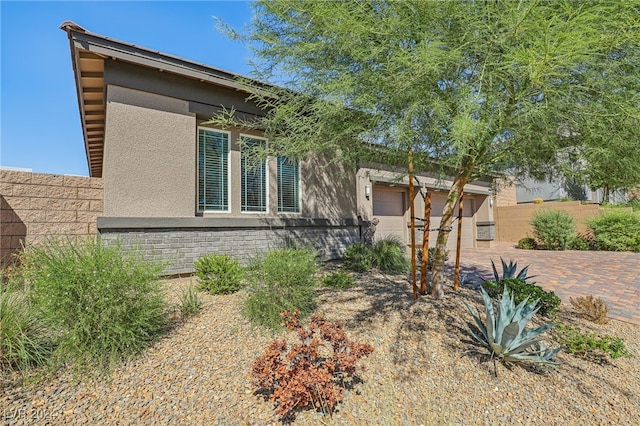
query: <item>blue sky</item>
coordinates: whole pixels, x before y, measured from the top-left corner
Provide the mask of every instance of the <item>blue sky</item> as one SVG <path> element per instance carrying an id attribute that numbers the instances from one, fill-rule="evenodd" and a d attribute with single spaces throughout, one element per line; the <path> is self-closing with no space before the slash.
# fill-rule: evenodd
<path id="1" fill-rule="evenodd" d="M 213 16 L 217 16 L 237 30 L 250 23 L 252 13 L 250 3 L 245 1 L 183 1 L 179 2 L 157 1 L 114 2 L 74 1 L 60 2 L 0 1 L 0 91 L 0 166 L 31 168 L 34 172 L 64 174 L 88 175 L 87 165 L 67 35 L 58 27 L 66 20 L 71 20 L 92 32 L 245 75 L 249 74 L 251 69 L 248 63 L 250 52 L 241 43 L 232 41 L 217 31 Z"/>

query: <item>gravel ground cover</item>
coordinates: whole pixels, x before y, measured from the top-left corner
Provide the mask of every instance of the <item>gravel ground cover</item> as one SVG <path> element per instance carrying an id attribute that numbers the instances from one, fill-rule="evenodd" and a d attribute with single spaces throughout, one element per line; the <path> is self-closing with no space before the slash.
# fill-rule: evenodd
<path id="1" fill-rule="evenodd" d="M 565 320 L 596 332 L 612 334 L 623 338 L 628 348 L 635 356 L 601 364 L 562 353 L 558 356 L 561 366 L 552 372 L 542 373 L 515 366 L 509 368 L 498 364 L 496 379 L 489 357 L 476 353 L 466 331 L 470 317 L 462 301 L 480 306 L 479 292 L 464 286 L 459 293 L 448 292 L 441 304 L 426 297 L 414 303 L 406 276 L 372 273 L 358 276 L 358 286 L 348 290 L 321 289 L 318 312 L 333 320 L 341 320 L 352 340 L 371 343 L 376 351 L 359 363 L 367 368 L 360 376 L 361 381 L 348 391 L 332 417 L 311 411 L 298 413 L 294 425 L 317 425 L 543 424 L 547 425 L 588 424 L 636 425 L 640 416 L 640 327 L 613 320 L 603 326 L 576 319 L 565 305 L 560 315 Z M 200 292 L 204 307 L 199 315 L 177 323 L 171 332 L 154 344 L 139 357 L 115 369 L 109 379 L 76 381 L 68 372 L 61 371 L 52 379 L 33 385 L 20 386 L 14 377 L 4 377 L 0 386 L 1 424 L 83 424 L 260 425 L 279 424 L 271 402 L 255 394 L 250 379 L 251 364 L 275 335 L 254 327 L 239 314 L 244 292 L 233 295 L 212 296 Z M 178 291 L 191 283 L 188 278 L 168 281 L 171 297 L 177 299 Z"/>

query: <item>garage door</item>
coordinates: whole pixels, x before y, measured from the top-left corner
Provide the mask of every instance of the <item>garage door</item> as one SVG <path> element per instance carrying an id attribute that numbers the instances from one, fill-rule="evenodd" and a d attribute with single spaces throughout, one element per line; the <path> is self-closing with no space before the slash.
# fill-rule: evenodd
<path id="1" fill-rule="evenodd" d="M 474 204 L 473 198 L 469 197 L 465 197 L 463 208 L 462 236 L 461 247 L 468 248 L 474 247 L 475 235 L 475 228 L 473 220 Z M 444 193 L 434 193 L 432 195 L 432 212 L 430 229 L 435 229 L 439 228 L 443 209 L 445 204 L 447 195 Z M 456 248 L 458 224 L 457 219 L 452 222 L 452 231 L 450 232 L 447 247 L 454 252 Z M 436 243 L 437 231 L 430 232 L 429 245 L 431 246 Z M 454 213 L 456 218 L 458 213 L 458 208 L 456 204 Z"/>
<path id="2" fill-rule="evenodd" d="M 380 222 L 377 226 L 376 233 L 376 238 L 380 238 L 388 236 L 394 236 L 401 239 L 406 242 L 407 240 L 405 216 L 406 209 L 405 191 L 401 189 L 397 189 L 374 186 L 373 195 L 373 216 L 378 218 Z"/>

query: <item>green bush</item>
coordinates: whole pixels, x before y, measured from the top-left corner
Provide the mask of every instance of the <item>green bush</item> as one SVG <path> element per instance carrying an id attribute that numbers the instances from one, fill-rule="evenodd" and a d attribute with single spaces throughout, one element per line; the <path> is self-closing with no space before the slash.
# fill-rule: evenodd
<path id="1" fill-rule="evenodd" d="M 24 371 L 30 367 L 45 364 L 52 350 L 50 336 L 47 328 L 39 316 L 37 311 L 29 300 L 27 292 L 9 283 L 2 291 L 0 288 L 0 371 L 7 369 L 17 369 Z"/>
<path id="2" fill-rule="evenodd" d="M 288 249 L 276 250 L 268 252 L 263 260 L 251 265 L 249 279 L 249 295 L 244 304 L 243 311 L 244 315 L 257 324 L 276 329 L 281 327 L 281 312 L 299 310 L 303 317 L 308 315 L 315 309 L 316 301 L 315 287 L 318 281 L 317 274 L 318 267 L 315 253 L 307 249 L 290 248 Z"/>
<path id="3" fill-rule="evenodd" d="M 117 362 L 139 351 L 163 331 L 168 319 L 168 311 L 163 288 L 158 281 L 164 266 L 156 263 L 145 261 L 140 252 L 133 250 L 126 251 L 118 244 L 106 246 L 93 239 L 75 242 L 68 240 L 51 240 L 37 247 L 28 247 L 25 253 L 24 272 L 26 280 L 31 287 L 32 301 L 42 314 L 43 318 L 55 332 L 56 348 L 53 355 L 61 363 L 69 362 L 79 372 L 105 373 Z"/>
<path id="4" fill-rule="evenodd" d="M 393 237 L 386 237 L 376 241 L 371 249 L 373 260 L 373 265 L 381 271 L 394 273 L 407 271 L 410 267 L 410 261 L 405 255 L 405 250 L 406 244 L 397 238 Z"/>
<path id="5" fill-rule="evenodd" d="M 590 241 L 587 237 L 583 236 L 576 236 L 569 242 L 568 249 L 573 250 L 586 251 L 591 249 L 591 245 Z"/>
<path id="6" fill-rule="evenodd" d="M 587 225 L 590 229 L 593 235 L 594 244 L 596 249 L 610 251 L 633 251 L 640 252 L 640 214 L 624 210 L 612 209 L 602 214 L 587 221 Z"/>
<path id="7" fill-rule="evenodd" d="M 543 247 L 550 250 L 565 250 L 568 246 L 570 242 L 576 235 L 575 225 L 573 217 L 567 212 L 560 210 L 541 210 L 534 213 L 531 223 L 534 235 Z"/>
<path id="8" fill-rule="evenodd" d="M 607 358 L 616 359 L 622 357 L 630 357 L 631 354 L 626 347 L 624 341 L 620 338 L 606 334 L 599 336 L 594 333 L 585 332 L 576 327 L 564 324 L 559 324 L 554 334 L 554 339 L 563 346 L 567 352 L 582 357 L 598 361 L 602 361 Z"/>
<path id="9" fill-rule="evenodd" d="M 354 277 L 345 271 L 340 270 L 325 276 L 322 280 L 322 286 L 339 289 L 346 289 L 351 288 L 355 286 L 355 281 Z"/>
<path id="10" fill-rule="evenodd" d="M 436 249 L 435 247 L 430 247 L 428 250 L 427 265 L 428 271 L 432 270 L 433 266 L 433 263 L 435 259 Z M 422 249 L 418 249 L 416 252 L 416 256 L 418 265 L 420 265 L 422 261 L 422 253 L 423 253 Z M 445 262 L 449 260 L 449 254 L 450 254 L 449 250 L 445 250 Z"/>
<path id="11" fill-rule="evenodd" d="M 535 239 L 531 237 L 524 237 L 518 241 L 517 247 L 518 249 L 533 250 L 537 249 L 537 243 Z"/>
<path id="12" fill-rule="evenodd" d="M 195 273 L 197 277 L 199 288 L 207 291 L 211 294 L 227 294 L 235 292 L 241 288 L 242 280 L 242 269 L 237 260 L 228 255 L 220 255 L 212 254 L 199 257 L 194 263 Z"/>
<path id="13" fill-rule="evenodd" d="M 368 272 L 374 267 L 374 256 L 372 248 L 358 242 L 347 247 L 347 248 L 342 258 L 344 268 L 356 272 Z"/>
<path id="14" fill-rule="evenodd" d="M 518 304 L 527 297 L 532 301 L 539 299 L 538 305 L 540 314 L 544 316 L 551 314 L 557 310 L 561 302 L 560 298 L 552 291 L 548 292 L 533 283 L 529 283 L 520 279 L 506 279 L 499 282 L 491 281 L 484 282 L 482 285 L 492 298 L 497 298 L 501 296 L 505 285 L 509 292 L 513 294 L 515 303 Z"/>

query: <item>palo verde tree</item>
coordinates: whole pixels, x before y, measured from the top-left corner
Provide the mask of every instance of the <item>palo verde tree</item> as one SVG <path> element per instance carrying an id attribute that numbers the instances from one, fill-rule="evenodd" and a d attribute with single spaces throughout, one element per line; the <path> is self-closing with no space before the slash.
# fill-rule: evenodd
<path id="1" fill-rule="evenodd" d="M 267 111 L 265 116 L 243 124 L 263 128 L 270 140 L 269 153 L 299 157 L 320 153 L 345 161 L 401 162 L 410 176 L 415 169 L 453 178 L 442 214 L 431 281 L 432 294 L 439 299 L 443 295 L 445 249 L 456 205 L 465 185 L 474 179 L 507 170 L 511 173 L 543 173 L 557 162 L 557 153 L 577 145 L 576 130 L 594 116 L 583 113 L 599 95 L 578 83 L 588 77 L 603 80 L 604 63 L 615 62 L 626 47 L 637 48 L 640 4 L 637 0 L 625 1 L 388 1 L 382 0 L 336 1 L 263 0 L 255 3 L 253 23 L 244 33 L 231 34 L 249 43 L 255 52 L 255 77 L 285 88 L 250 83 L 253 99 Z"/>

